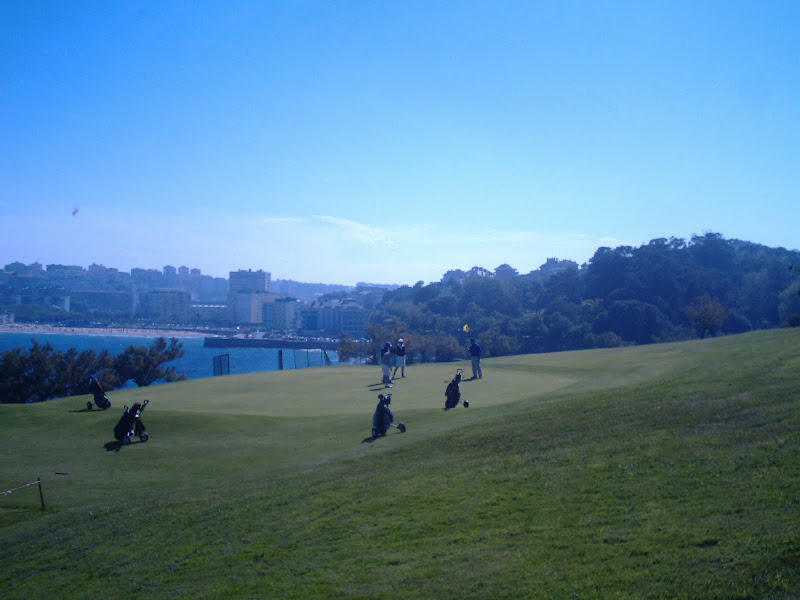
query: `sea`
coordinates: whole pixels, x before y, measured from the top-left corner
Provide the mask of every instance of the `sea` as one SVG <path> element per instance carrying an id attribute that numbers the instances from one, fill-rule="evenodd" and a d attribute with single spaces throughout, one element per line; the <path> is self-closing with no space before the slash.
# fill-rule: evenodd
<path id="1" fill-rule="evenodd" d="M 200 336 L 177 337 L 182 344 L 185 352 L 184 357 L 166 364 L 175 367 L 178 373 L 184 373 L 188 379 L 194 379 L 214 376 L 214 357 L 227 355 L 231 374 L 279 370 L 279 350 L 272 348 L 207 348 L 203 346 L 204 338 Z M 100 335 L 39 332 L 34 333 L 0 332 L 0 353 L 16 348 L 30 350 L 33 338 L 40 344 L 50 343 L 54 349 L 64 351 L 75 347 L 79 352 L 92 349 L 98 352 L 106 348 L 112 355 L 120 353 L 131 344 L 139 346 L 149 346 L 159 336 L 109 335 Z M 283 349 L 283 369 L 291 369 L 326 366 L 325 356 L 321 350 Z M 338 356 L 336 352 L 328 350 L 327 355 L 333 365 L 337 364 Z M 165 336 L 168 342 L 172 336 Z"/>

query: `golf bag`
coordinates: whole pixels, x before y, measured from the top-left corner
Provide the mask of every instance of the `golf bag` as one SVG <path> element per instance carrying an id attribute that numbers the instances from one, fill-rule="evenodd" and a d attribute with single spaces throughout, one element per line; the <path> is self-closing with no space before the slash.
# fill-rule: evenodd
<path id="1" fill-rule="evenodd" d="M 445 409 L 448 410 L 456 407 L 460 401 L 461 397 L 460 389 L 459 387 L 462 377 L 463 370 L 458 368 L 456 375 L 448 385 L 445 392 Z M 465 407 L 469 406 L 469 402 L 465 400 L 463 403 Z"/>
<path id="2" fill-rule="evenodd" d="M 376 438 L 381 436 L 385 436 L 389 428 L 393 426 L 397 428 L 402 432 L 406 432 L 406 426 L 401 422 L 398 426 L 393 424 L 394 418 L 392 413 L 388 406 L 391 402 L 391 394 L 385 395 L 379 395 L 379 402 L 373 415 L 373 420 L 372 437 Z"/>
<path id="3" fill-rule="evenodd" d="M 145 399 L 143 404 L 134 403 L 130 409 L 126 406 L 122 416 L 114 429 L 114 436 L 123 445 L 129 445 L 133 436 L 138 436 L 142 442 L 146 442 L 150 438 L 140 417 L 141 413 L 150 401 Z"/>
<path id="4" fill-rule="evenodd" d="M 111 403 L 107 397 L 102 386 L 98 380 L 91 376 L 89 378 L 90 388 L 94 398 L 94 405 L 103 410 L 110 408 Z M 92 410 L 93 403 L 90 401 L 87 402 L 87 409 Z"/>

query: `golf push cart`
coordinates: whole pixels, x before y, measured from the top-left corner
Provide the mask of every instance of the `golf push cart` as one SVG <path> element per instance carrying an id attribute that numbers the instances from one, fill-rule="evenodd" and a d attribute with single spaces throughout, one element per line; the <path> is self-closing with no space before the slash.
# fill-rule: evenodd
<path id="1" fill-rule="evenodd" d="M 142 443 L 148 441 L 149 437 L 145 426 L 141 420 L 140 415 L 149 402 L 146 398 L 143 403 L 134 403 L 129 409 L 126 405 L 122 416 L 114 429 L 114 437 L 123 445 L 127 445 L 131 443 L 131 437 L 138 436 Z"/>
<path id="2" fill-rule="evenodd" d="M 390 427 L 395 427 L 402 433 L 406 432 L 406 427 L 404 423 L 394 424 L 394 419 L 393 414 L 388 406 L 391 402 L 392 394 L 380 395 L 378 404 L 373 415 L 373 419 L 372 438 L 384 436 Z"/>
<path id="3" fill-rule="evenodd" d="M 90 375 L 89 380 L 92 395 L 94 398 L 94 405 L 103 410 L 110 408 L 111 404 L 110 400 L 108 399 L 102 386 L 99 381 Z M 87 403 L 87 409 L 91 411 L 93 404 L 90 400 Z"/>
<path id="4" fill-rule="evenodd" d="M 463 369 L 458 368 L 454 378 L 448 385 L 445 392 L 446 401 L 445 402 L 445 411 L 456 407 L 461 402 L 465 408 L 469 408 L 469 402 L 466 400 L 461 401 L 461 396 L 459 386 L 462 379 Z"/>

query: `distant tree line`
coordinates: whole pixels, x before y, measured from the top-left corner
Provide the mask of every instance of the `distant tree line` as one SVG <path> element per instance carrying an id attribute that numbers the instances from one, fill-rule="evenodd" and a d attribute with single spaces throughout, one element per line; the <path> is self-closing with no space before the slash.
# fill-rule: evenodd
<path id="1" fill-rule="evenodd" d="M 95 377 L 106 390 L 122 388 L 131 380 L 141 387 L 160 381 L 170 382 L 184 380 L 187 376 L 177 373 L 175 367 L 164 365 L 183 356 L 185 352 L 178 338 L 171 338 L 170 342 L 161 336 L 149 346 L 129 345 L 121 354 L 111 355 L 106 349 L 99 352 L 88 350 L 79 353 L 75 347 L 63 352 L 56 350 L 48 343 L 42 346 L 34 339 L 29 350 L 17 348 L 3 352 L 0 356 L 0 403 L 22 403 L 43 401 L 49 399 L 90 393 L 89 376 Z"/>
<path id="2" fill-rule="evenodd" d="M 547 278 L 518 274 L 506 264 L 492 272 L 478 268 L 471 270 L 488 276 L 442 278 L 441 282 L 402 287 L 387 293 L 371 315 L 367 334 L 376 352 L 385 341 L 404 337 L 409 350 L 428 360 L 447 360 L 464 356 L 464 347 L 469 337 L 478 337 L 486 356 L 609 347 L 680 340 L 800 324 L 800 279 L 791 269 L 800 262 L 800 252 L 724 238 L 718 233 L 691 236 L 691 240 L 659 238 L 639 247 L 600 247 L 586 264 L 559 272 Z"/>

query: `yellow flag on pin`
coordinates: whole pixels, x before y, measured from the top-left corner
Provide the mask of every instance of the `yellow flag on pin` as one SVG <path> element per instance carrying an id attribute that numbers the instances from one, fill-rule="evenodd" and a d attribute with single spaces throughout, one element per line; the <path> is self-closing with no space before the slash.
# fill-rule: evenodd
<path id="1" fill-rule="evenodd" d="M 463 327 L 463 331 L 465 332 L 469 332 L 469 328 L 468 324 L 465 324 Z"/>

